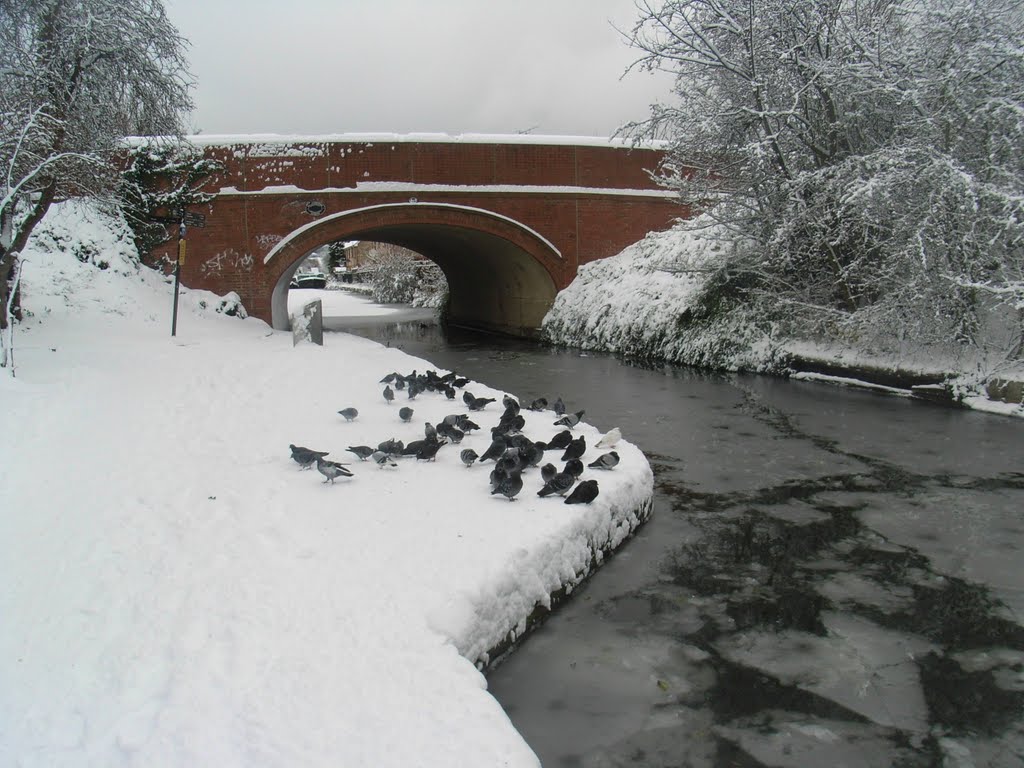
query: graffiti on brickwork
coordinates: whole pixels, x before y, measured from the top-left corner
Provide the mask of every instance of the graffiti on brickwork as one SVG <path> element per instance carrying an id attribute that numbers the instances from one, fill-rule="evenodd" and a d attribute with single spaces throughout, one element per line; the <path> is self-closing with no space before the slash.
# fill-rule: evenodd
<path id="1" fill-rule="evenodd" d="M 253 257 L 249 254 L 240 254 L 232 249 L 217 254 L 204 262 L 200 267 L 201 274 L 206 277 L 219 276 L 227 272 L 250 272 L 254 263 Z"/>
<path id="2" fill-rule="evenodd" d="M 283 239 L 282 235 L 272 234 L 263 234 L 255 236 L 255 239 L 258 246 L 266 252 L 268 250 Z"/>

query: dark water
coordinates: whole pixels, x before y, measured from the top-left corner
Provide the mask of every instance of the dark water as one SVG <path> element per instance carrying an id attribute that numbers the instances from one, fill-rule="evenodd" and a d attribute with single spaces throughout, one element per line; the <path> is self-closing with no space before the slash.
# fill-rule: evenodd
<path id="1" fill-rule="evenodd" d="M 555 349 L 414 323 L 354 330 L 523 398 L 560 396 L 600 429 L 619 426 L 627 439 L 644 449 L 655 470 L 656 496 L 653 520 L 489 677 L 490 689 L 546 766 L 1024 766 L 1024 473 L 1020 421 L 825 385 L 634 364 L 605 355 Z"/>

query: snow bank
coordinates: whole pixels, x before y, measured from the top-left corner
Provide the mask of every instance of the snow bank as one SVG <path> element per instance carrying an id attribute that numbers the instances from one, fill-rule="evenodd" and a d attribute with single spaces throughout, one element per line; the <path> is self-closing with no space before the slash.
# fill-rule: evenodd
<path id="1" fill-rule="evenodd" d="M 651 470 L 639 448 L 621 441 L 619 468 L 597 474 L 602 494 L 588 507 L 535 496 L 541 480 L 534 469 L 515 503 L 488 493 L 490 463 L 464 468 L 454 447 L 442 448 L 434 462 L 400 461 L 398 468 L 381 470 L 346 453 L 347 446 L 422 437 L 423 423 L 466 411 L 464 405 L 427 392 L 408 404 L 416 410 L 412 423 L 401 423 L 394 406 L 381 398 L 380 377 L 432 365 L 354 336 L 331 335 L 327 347 L 293 346 L 290 334 L 213 311 L 211 296 L 182 295 L 177 339 L 170 338 L 170 285 L 123 253 L 104 270 L 40 243 L 25 256 L 24 303 L 30 314 L 15 334 L 18 379 L 0 378 L 7 415 L 0 456 L 6 479 L 0 488 L 0 765 L 213 765 L 534 766 L 537 760 L 489 693 L 480 670 L 490 650 L 518 634 L 536 605 L 581 577 L 637 526 L 652 492 Z M 354 478 L 327 485 L 316 471 L 303 471 L 289 458 L 289 442 L 329 451 L 332 459 L 351 462 Z M 62 205 L 63 229 L 112 247 L 98 218 Z M 550 413 L 526 413 L 528 435 L 543 440 L 558 432 Z M 473 433 L 462 444 L 483 453 L 490 434 Z M 476 419 L 486 431 L 501 413 L 494 403 Z M 575 431 L 595 443 L 599 430 L 583 423 Z M 353 423 L 336 414 L 344 406 L 360 409 Z M 502 395 L 470 383 L 476 395 Z"/>
<path id="2" fill-rule="evenodd" d="M 543 324 L 543 334 L 554 343 L 682 363 L 728 369 L 767 370 L 774 366 L 776 353 L 765 336 L 741 316 L 723 316 L 706 323 L 692 323 L 696 301 L 712 269 L 735 247 L 734 238 L 708 217 L 704 215 L 683 227 L 650 234 L 618 255 L 581 266 L 574 282 L 558 294 Z"/>

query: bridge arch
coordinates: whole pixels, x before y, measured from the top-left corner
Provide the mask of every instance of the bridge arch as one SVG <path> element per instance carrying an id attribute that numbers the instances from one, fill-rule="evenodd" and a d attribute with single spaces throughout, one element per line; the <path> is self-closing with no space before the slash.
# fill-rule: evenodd
<path id="1" fill-rule="evenodd" d="M 290 328 L 287 304 L 288 284 L 306 254 L 319 246 L 339 240 L 367 240 L 391 243 L 417 252 L 439 265 L 445 275 L 450 289 L 450 323 L 524 336 L 535 335 L 557 292 L 556 277 L 565 266 L 563 256 L 552 243 L 532 229 L 508 217 L 480 208 L 444 203 L 421 203 L 414 200 L 404 203 L 385 203 L 328 215 L 299 228 L 282 239 L 263 259 L 269 282 L 274 284 L 271 299 L 272 327 L 279 329 Z"/>

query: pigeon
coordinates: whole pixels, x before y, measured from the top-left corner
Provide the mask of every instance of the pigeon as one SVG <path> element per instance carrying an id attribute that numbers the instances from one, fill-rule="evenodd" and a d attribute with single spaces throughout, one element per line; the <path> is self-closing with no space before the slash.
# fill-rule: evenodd
<path id="1" fill-rule="evenodd" d="M 400 419 L 404 422 L 410 422 L 412 418 L 414 413 L 414 409 L 406 406 L 407 407 L 402 407 L 399 411 L 399 415 Z"/>
<path id="2" fill-rule="evenodd" d="M 332 485 L 335 479 L 339 476 L 353 477 L 352 473 L 341 464 L 319 457 L 315 460 L 318 471 L 325 477 L 324 483 L 330 482 Z"/>
<path id="3" fill-rule="evenodd" d="M 521 407 L 517 400 L 506 393 L 502 399 L 503 406 L 505 407 L 506 411 L 513 411 L 517 415 Z"/>
<path id="4" fill-rule="evenodd" d="M 425 437 L 429 440 L 434 439 L 432 440 L 437 440 L 437 431 L 435 427 L 429 422 L 424 422 L 424 429 Z"/>
<path id="5" fill-rule="evenodd" d="M 512 502 L 515 497 L 523 488 L 523 481 L 519 472 L 513 472 L 503 478 L 491 492 L 491 495 L 502 494 Z"/>
<path id="6" fill-rule="evenodd" d="M 400 454 L 404 448 L 404 443 L 400 440 L 391 439 L 378 444 L 377 449 L 389 455 L 393 455 Z"/>
<path id="7" fill-rule="evenodd" d="M 598 448 L 613 448 L 622 437 L 619 427 L 615 427 L 600 438 L 600 439 L 594 446 Z"/>
<path id="8" fill-rule="evenodd" d="M 594 500 L 598 495 L 598 484 L 596 480 L 585 480 L 580 483 L 564 501 L 565 504 L 588 504 Z"/>
<path id="9" fill-rule="evenodd" d="M 349 422 L 354 420 L 358 415 L 358 410 L 353 407 L 349 407 L 338 411 L 338 413 L 344 417 Z"/>
<path id="10" fill-rule="evenodd" d="M 363 445 L 357 446 L 349 446 L 347 450 L 355 454 L 359 459 L 364 461 L 374 453 L 374 449 L 369 446 Z"/>
<path id="11" fill-rule="evenodd" d="M 541 497 L 545 497 L 549 495 L 558 495 L 562 496 L 570 490 L 576 481 L 576 477 L 570 473 L 566 472 L 556 473 L 551 479 L 550 478 L 538 492 L 537 495 Z"/>
<path id="12" fill-rule="evenodd" d="M 566 412 L 566 408 L 560 396 L 556 400 L 553 406 L 553 409 L 557 416 L 563 416 Z"/>
<path id="13" fill-rule="evenodd" d="M 380 380 L 379 384 L 380 383 L 390 384 L 394 382 L 399 375 L 396 371 L 388 374 Z"/>
<path id="14" fill-rule="evenodd" d="M 591 468 L 609 470 L 614 468 L 619 462 L 619 455 L 615 450 L 601 455 L 594 461 L 587 466 Z"/>
<path id="15" fill-rule="evenodd" d="M 479 457 L 478 461 L 482 462 L 491 459 L 497 460 L 504 452 L 508 446 L 506 442 L 502 437 L 494 440 L 484 454 Z"/>
<path id="16" fill-rule="evenodd" d="M 528 407 L 529 410 L 534 411 L 539 411 L 544 410 L 548 404 L 547 399 L 543 397 L 533 400 Z"/>
<path id="17" fill-rule="evenodd" d="M 463 392 L 462 398 L 464 402 L 467 406 L 471 404 L 475 398 L 472 393 L 467 390 Z"/>
<path id="18" fill-rule="evenodd" d="M 329 454 L 329 452 L 325 452 L 315 451 L 302 446 L 297 446 L 290 444 L 292 458 L 304 469 L 309 469 L 320 458 Z"/>
<path id="19" fill-rule="evenodd" d="M 457 427 L 466 433 L 480 429 L 479 425 L 472 421 L 464 414 L 460 414 L 459 419 L 455 425 Z"/>
<path id="20" fill-rule="evenodd" d="M 431 461 L 435 460 L 436 454 L 443 443 L 436 441 L 425 441 L 425 445 L 421 446 L 416 456 L 417 460 L 427 460 Z"/>
<path id="21" fill-rule="evenodd" d="M 399 452 L 402 456 L 413 456 L 418 455 L 420 451 L 428 442 L 425 438 L 422 440 L 418 440 L 412 441 L 405 445 Z"/>
<path id="22" fill-rule="evenodd" d="M 524 463 L 528 466 L 537 466 L 544 457 L 544 451 L 535 444 L 531 442 L 519 450 Z"/>
<path id="23" fill-rule="evenodd" d="M 517 448 L 512 447 L 506 450 L 500 458 L 496 462 L 496 467 L 506 474 L 518 473 L 522 470 L 523 466 L 519 452 Z"/>
<path id="24" fill-rule="evenodd" d="M 489 481 L 492 491 L 497 488 L 499 484 L 507 478 L 507 474 L 499 467 L 496 465 L 489 475 Z"/>
<path id="25" fill-rule="evenodd" d="M 541 467 L 541 476 L 544 483 L 548 483 L 558 472 L 556 467 L 552 463 L 548 463 Z"/>
<path id="26" fill-rule="evenodd" d="M 396 463 L 392 461 L 389 454 L 379 450 L 373 452 L 370 457 L 378 466 L 379 468 L 383 468 L 386 466 L 397 467 Z"/>
<path id="27" fill-rule="evenodd" d="M 572 414 L 567 414 L 553 423 L 556 426 L 565 426 L 571 429 L 577 425 L 585 414 L 585 409 Z"/>
<path id="28" fill-rule="evenodd" d="M 572 436 L 570 430 L 563 430 L 556 434 L 546 445 L 547 450 L 565 449 L 572 440 Z"/>
<path id="29" fill-rule="evenodd" d="M 465 433 L 456 427 L 443 421 L 439 422 L 435 430 L 436 434 L 446 438 L 452 443 L 456 444 L 461 443 Z"/>
<path id="30" fill-rule="evenodd" d="M 471 467 L 478 457 L 477 453 L 471 448 L 461 450 L 460 455 L 460 459 L 467 467 Z"/>
<path id="31" fill-rule="evenodd" d="M 465 386 L 465 385 L 469 383 L 469 378 L 459 377 L 452 380 L 452 385 L 457 388 L 461 388 Z"/>
<path id="32" fill-rule="evenodd" d="M 573 475 L 575 478 L 579 478 L 584 469 L 584 465 L 580 459 L 569 459 L 563 468 L 563 472 Z"/>
<path id="33" fill-rule="evenodd" d="M 394 400 L 395 396 L 393 391 L 390 386 L 385 386 L 385 388 L 383 391 L 383 396 L 386 401 L 390 404 Z"/>
<path id="34" fill-rule="evenodd" d="M 478 411 L 484 409 L 490 402 L 495 402 L 495 398 L 477 398 L 473 397 L 471 401 L 467 403 L 469 410 L 474 411 Z"/>
<path id="35" fill-rule="evenodd" d="M 582 434 L 581 436 L 571 441 L 565 450 L 561 458 L 562 462 L 571 459 L 578 459 L 586 452 L 586 443 L 585 438 Z"/>

